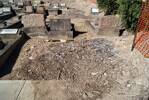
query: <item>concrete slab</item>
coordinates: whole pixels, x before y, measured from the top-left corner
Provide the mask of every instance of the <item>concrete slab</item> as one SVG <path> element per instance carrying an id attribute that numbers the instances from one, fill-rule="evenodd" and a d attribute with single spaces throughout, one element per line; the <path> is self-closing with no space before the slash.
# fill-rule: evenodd
<path id="1" fill-rule="evenodd" d="M 26 81 L 0 81 L 0 100 L 17 100 L 18 96 L 20 94 L 20 90 L 21 92 L 23 85 L 24 87 L 25 82 Z"/>
<path id="2" fill-rule="evenodd" d="M 35 96 L 34 92 L 34 88 L 31 82 L 32 81 L 26 81 L 24 87 L 23 86 L 21 93 L 20 91 L 20 95 L 19 95 L 17 100 L 35 100 L 34 97 L 35 97 L 34 94 Z"/>

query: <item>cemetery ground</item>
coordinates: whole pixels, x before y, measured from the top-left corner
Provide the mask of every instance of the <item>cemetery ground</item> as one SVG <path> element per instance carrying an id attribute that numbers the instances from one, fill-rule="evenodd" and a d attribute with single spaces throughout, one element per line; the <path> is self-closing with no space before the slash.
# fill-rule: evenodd
<path id="1" fill-rule="evenodd" d="M 117 36 L 98 36 L 94 34 L 82 34 L 75 38 L 74 42 L 55 43 L 48 41 L 47 37 L 41 36 L 32 38 L 26 42 L 22 48 L 18 58 L 11 72 L 0 79 L 7 80 L 25 80 L 16 82 L 15 84 L 22 84 L 17 87 L 20 91 L 18 98 L 20 100 L 42 100 L 40 99 L 49 100 L 110 100 L 148 100 L 149 90 L 148 92 L 149 85 L 148 81 L 149 77 L 148 72 L 149 72 L 148 63 L 148 59 L 145 59 L 136 49 L 131 53 L 131 48 L 133 40 L 133 35 L 119 37 Z M 44 80 L 42 81 L 26 81 L 28 80 Z M 17 96 L 13 94 L 14 98 Z"/>
<path id="2" fill-rule="evenodd" d="M 70 7 L 79 9 L 79 10 L 73 9 L 69 9 L 66 15 L 59 17 L 62 18 L 70 18 L 74 25 L 75 31 L 81 31 L 82 33 L 76 36 L 73 41 L 64 42 L 52 42 L 45 36 L 40 36 L 32 37 L 29 39 L 27 38 L 24 45 L 17 48 L 18 50 L 12 54 L 7 62 L 8 66 L 1 70 L 0 79 L 4 81 L 0 81 L 0 100 L 149 100 L 149 60 L 145 58 L 135 49 L 131 51 L 134 36 L 126 33 L 119 38 L 118 34 L 114 31 L 118 29 L 119 19 L 115 16 L 106 16 L 101 12 L 98 17 L 89 16 L 85 16 L 88 14 L 86 12 L 90 12 L 91 3 L 86 4 L 86 0 L 77 0 L 76 5 L 73 2 Z M 36 19 L 41 17 L 31 17 L 26 19 L 27 20 L 22 22 L 28 22 L 27 25 L 37 23 L 35 25 L 43 26 L 41 22 L 37 22 L 42 20 Z M 43 34 L 43 30 L 39 28 L 33 29 L 32 27 L 30 28 L 34 30 L 28 30 L 31 31 L 38 32 L 40 29 Z M 38 20 L 33 22 L 30 21 L 31 18 Z M 85 13 L 80 10 L 87 10 Z M 101 35 L 95 33 L 99 31 Z M 83 32 L 87 30 L 88 34 Z M 11 66 L 10 62 L 14 62 Z M 13 61 L 14 58 L 18 58 Z"/>

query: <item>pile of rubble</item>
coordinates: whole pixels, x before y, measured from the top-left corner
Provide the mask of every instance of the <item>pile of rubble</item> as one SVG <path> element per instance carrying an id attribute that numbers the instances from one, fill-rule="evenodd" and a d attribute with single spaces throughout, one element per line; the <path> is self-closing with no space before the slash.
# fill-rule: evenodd
<path id="1" fill-rule="evenodd" d="M 105 73 L 110 74 L 112 69 L 113 70 L 118 66 L 120 62 L 115 55 L 112 46 L 109 41 L 103 39 L 87 40 L 83 40 L 79 42 L 61 43 L 51 43 L 43 39 L 31 39 L 25 46 L 24 51 L 22 51 L 17 63 L 15 66 L 19 66 L 17 70 L 16 68 L 15 74 L 12 73 L 10 78 L 15 79 L 33 79 L 37 80 L 37 79 L 41 80 L 46 79 L 44 80 L 55 79 L 78 80 L 89 79 L 92 77 L 91 76 L 98 79 L 101 75 Z"/>
<path id="2" fill-rule="evenodd" d="M 98 87 L 99 91 L 98 89 L 99 94 L 103 92 L 108 92 L 111 87 L 115 84 L 115 82 L 119 68 L 121 68 L 121 62 L 119 58 L 115 56 L 115 52 L 110 42 L 104 39 L 82 40 L 78 42 L 60 43 L 53 43 L 49 42 L 45 39 L 42 38 L 40 39 L 33 38 L 26 43 L 14 68 L 11 74 L 10 74 L 2 78 L 5 79 L 9 79 L 14 80 L 12 79 L 39 80 L 69 80 L 76 83 L 79 83 L 79 85 L 83 85 L 83 88 L 87 91 L 91 89 L 95 89 Z"/>

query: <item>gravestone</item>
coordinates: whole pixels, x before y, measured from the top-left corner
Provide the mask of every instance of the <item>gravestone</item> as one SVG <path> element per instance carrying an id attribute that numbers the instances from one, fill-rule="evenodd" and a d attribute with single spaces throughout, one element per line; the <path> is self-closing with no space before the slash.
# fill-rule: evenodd
<path id="1" fill-rule="evenodd" d="M 98 23 L 99 27 L 99 31 L 98 34 L 103 35 L 110 35 L 108 36 L 114 35 L 119 36 L 119 33 L 121 22 L 120 18 L 117 16 L 111 15 L 107 15 L 109 16 L 104 16 L 99 19 L 99 25 Z"/>
<path id="2" fill-rule="evenodd" d="M 45 31 L 46 31 L 45 28 L 45 22 L 44 15 L 42 14 L 28 14 L 30 15 L 26 15 L 22 16 L 22 22 L 24 26 L 24 31 L 29 34 L 33 33 L 34 34 L 35 32 L 35 35 L 40 35 L 38 34 L 43 35 L 44 35 Z"/>
<path id="3" fill-rule="evenodd" d="M 22 16 L 22 22 L 25 28 L 34 27 L 44 27 L 45 25 L 44 19 L 44 15 L 42 14 L 28 14 L 30 15 L 26 15 Z"/>
<path id="4" fill-rule="evenodd" d="M 71 31 L 72 28 L 71 24 L 71 20 L 69 19 L 60 19 L 54 18 L 56 19 L 51 19 L 47 22 L 48 30 L 49 28 L 48 33 L 49 39 L 54 40 L 72 40 L 73 36 L 73 31 Z"/>
<path id="5" fill-rule="evenodd" d="M 49 27 L 51 31 L 71 31 L 71 23 L 70 19 L 50 19 L 49 24 L 48 22 L 48 27 Z"/>
<path id="6" fill-rule="evenodd" d="M 44 14 L 45 12 L 45 11 L 44 7 L 42 7 L 38 6 L 36 10 L 36 13 L 40 14 Z"/>
<path id="7" fill-rule="evenodd" d="M 26 9 L 26 13 L 33 13 L 33 7 L 31 6 L 27 6 L 25 7 Z"/>

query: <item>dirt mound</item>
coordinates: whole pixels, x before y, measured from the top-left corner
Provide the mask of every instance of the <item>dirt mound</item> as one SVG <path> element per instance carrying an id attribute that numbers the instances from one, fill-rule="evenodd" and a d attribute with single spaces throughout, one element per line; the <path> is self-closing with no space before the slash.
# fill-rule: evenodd
<path id="1" fill-rule="evenodd" d="M 76 80 L 84 78 L 89 77 L 91 73 L 88 73 L 88 71 L 99 75 L 103 73 L 102 71 L 104 71 L 107 69 L 113 69 L 118 62 L 113 60 L 117 58 L 114 56 L 114 52 L 112 51 L 112 47 L 109 42 L 103 39 L 95 39 L 97 40 L 92 40 L 88 41 L 86 40 L 79 42 L 64 43 L 50 44 L 45 46 L 42 44 L 34 45 L 32 50 L 28 51 L 28 58 L 25 59 L 21 65 L 22 66 L 19 70 L 19 76 L 20 76 L 24 79 L 40 79 L 38 80 L 44 79 L 48 80 L 49 79 L 69 79 Z"/>
<path id="2" fill-rule="evenodd" d="M 15 79 L 36 80 L 63 80 L 70 81 L 76 84 L 78 84 L 82 91 L 85 91 L 84 97 L 94 93 L 94 97 L 103 95 L 103 93 L 111 92 L 111 88 L 115 86 L 119 71 L 121 67 L 119 58 L 115 56 L 115 52 L 112 45 L 109 41 L 99 38 L 101 39 L 86 40 L 82 40 L 78 42 L 60 43 L 51 43 L 47 41 L 44 39 L 32 39 L 28 41 L 25 45 L 15 66 L 19 66 L 18 68 L 14 69 L 7 79 Z M 88 92 L 88 91 L 93 91 L 89 93 Z"/>

